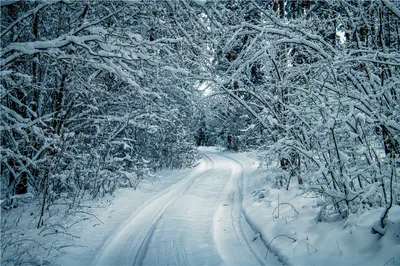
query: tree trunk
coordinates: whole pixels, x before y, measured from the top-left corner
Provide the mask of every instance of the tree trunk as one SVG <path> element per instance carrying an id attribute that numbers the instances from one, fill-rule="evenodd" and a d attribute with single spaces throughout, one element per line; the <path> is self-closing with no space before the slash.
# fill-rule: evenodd
<path id="1" fill-rule="evenodd" d="M 284 0 L 278 0 L 279 8 L 279 12 L 281 20 L 282 19 L 285 17 L 285 4 Z"/>
<path id="2" fill-rule="evenodd" d="M 227 138 L 228 142 L 228 148 L 227 146 L 228 150 L 230 150 L 232 149 L 232 137 L 230 133 Z"/>

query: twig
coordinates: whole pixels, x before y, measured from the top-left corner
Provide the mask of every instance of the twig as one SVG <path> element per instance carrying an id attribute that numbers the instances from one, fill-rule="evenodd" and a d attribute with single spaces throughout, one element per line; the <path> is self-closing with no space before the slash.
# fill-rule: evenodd
<path id="1" fill-rule="evenodd" d="M 98 217 L 93 214 L 83 211 L 76 211 L 76 213 L 82 213 L 92 216 L 97 219 L 100 223 L 104 224 Z"/>
<path id="2" fill-rule="evenodd" d="M 45 237 L 51 235 L 57 234 L 61 233 L 59 234 L 63 234 L 71 236 L 71 237 L 80 239 L 82 237 L 72 235 L 72 234 L 66 232 L 59 231 L 52 233 L 48 233 L 42 236 Z"/>
<path id="3" fill-rule="evenodd" d="M 343 256 L 343 252 L 340 248 L 338 242 L 339 241 L 336 241 L 339 253 L 339 256 L 343 257 L 341 256 Z"/>
<path id="4" fill-rule="evenodd" d="M 393 261 L 393 264 L 395 264 L 395 262 L 394 257 L 390 258 L 383 266 L 385 266 L 391 261 Z"/>
<path id="5" fill-rule="evenodd" d="M 88 246 L 80 245 L 64 245 L 54 248 L 58 251 L 61 249 L 65 248 L 74 247 L 85 247 L 85 248 Z"/>
<path id="6" fill-rule="evenodd" d="M 275 208 L 273 212 L 273 217 L 275 212 L 278 208 L 278 219 L 279 217 L 279 206 L 282 205 L 288 205 L 292 207 L 296 214 L 295 216 L 298 216 L 299 214 L 299 213 L 292 204 L 288 203 L 279 203 L 277 207 Z"/>
<path id="7" fill-rule="evenodd" d="M 281 234 L 282 235 L 278 235 L 273 238 L 270 242 L 267 247 L 267 252 L 265 257 L 266 259 L 271 245 L 274 240 L 279 237 L 285 237 L 290 239 L 294 241 L 292 242 L 296 242 L 297 240 L 289 236 Z"/>
<path id="8" fill-rule="evenodd" d="M 385 211 L 382 215 L 380 221 L 382 230 L 384 227 L 385 229 L 385 219 L 386 219 L 393 204 L 393 179 L 395 179 L 396 171 L 396 163 L 394 158 L 393 160 L 392 171 L 390 179 L 390 198 L 389 203 L 386 207 Z"/>
<path id="9" fill-rule="evenodd" d="M 46 250 L 46 248 L 38 242 L 34 240 L 30 239 L 21 239 L 19 240 L 18 240 L 14 242 L 8 243 L 8 245 L 13 245 L 17 243 L 26 241 L 30 241 L 35 243 L 39 246 L 44 250 Z"/>
<path id="10" fill-rule="evenodd" d="M 296 246 L 293 250 L 294 252 L 295 250 L 301 243 L 305 243 L 307 247 L 308 253 L 310 255 L 309 247 L 311 246 L 315 251 L 316 252 L 318 251 L 314 246 L 310 244 L 303 240 L 301 240 Z"/>
<path id="11" fill-rule="evenodd" d="M 70 225 L 65 228 L 68 229 L 72 227 L 73 226 L 78 223 L 89 219 L 90 218 L 84 217 L 86 218 L 79 219 Z"/>

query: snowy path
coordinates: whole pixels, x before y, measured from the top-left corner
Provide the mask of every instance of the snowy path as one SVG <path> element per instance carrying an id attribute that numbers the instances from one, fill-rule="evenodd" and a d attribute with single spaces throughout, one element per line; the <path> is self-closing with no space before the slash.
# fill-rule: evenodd
<path id="1" fill-rule="evenodd" d="M 94 261 L 94 265 L 239 265 L 274 265 L 279 264 L 275 256 L 269 256 L 265 261 L 266 248 L 247 223 L 242 211 L 242 196 L 243 168 L 240 163 L 220 153 L 207 152 L 201 162 L 187 177 L 151 198 L 135 211 L 127 223 L 116 232 L 105 244 Z"/>

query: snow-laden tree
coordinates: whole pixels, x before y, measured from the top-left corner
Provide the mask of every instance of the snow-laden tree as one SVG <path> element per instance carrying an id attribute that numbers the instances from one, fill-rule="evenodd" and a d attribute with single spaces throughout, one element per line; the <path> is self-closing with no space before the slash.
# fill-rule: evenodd
<path id="1" fill-rule="evenodd" d="M 191 164 L 196 156 L 193 148 L 191 118 L 195 110 L 192 103 L 196 93 L 193 83 L 204 76 L 206 62 L 208 58 L 205 39 L 208 31 L 201 19 L 201 7 L 194 3 L 186 1 L 125 1 L 114 2 L 80 1 L 53 1 L 49 2 L 6 1 L 1 4 L 2 19 L 1 24 L 1 88 L 2 186 L 5 197 L 10 199 L 16 194 L 23 194 L 29 191 L 36 195 L 42 194 L 46 197 L 58 197 L 63 191 L 73 195 L 82 190 L 89 190 L 94 197 L 99 193 L 111 192 L 120 185 L 136 186 L 140 179 L 151 176 L 150 171 L 163 167 L 179 167 Z"/>
<path id="2" fill-rule="evenodd" d="M 109 193 L 122 186 L 136 187 L 143 178 L 155 179 L 154 171 L 163 167 L 179 167 L 190 166 L 197 158 L 194 139 L 194 116 L 196 112 L 195 102 L 200 97 L 194 84 L 209 77 L 209 33 L 203 7 L 191 1 L 74 1 L 57 1 L 1 1 L 1 46 L 0 57 L 1 85 L 1 172 L 2 234 L 8 228 L 5 223 L 10 223 L 9 215 L 21 198 L 33 196 L 34 203 L 41 202 L 37 213 L 33 213 L 34 224 L 43 232 L 56 232 L 64 228 L 46 224 L 51 211 L 58 207 L 51 203 L 68 203 L 70 207 L 80 206 L 81 199 L 90 194 L 92 198 Z M 14 254 L 14 250 L 29 250 L 33 242 L 15 241 L 19 232 L 8 232 L 6 238 L 2 238 L 2 262 L 9 260 L 17 264 L 36 260 L 27 253 Z M 48 243 L 38 244 L 52 251 Z M 13 244 L 22 245 L 27 249 L 14 248 Z"/>
<path id="3" fill-rule="evenodd" d="M 284 177 L 288 189 L 291 177 L 297 177 L 298 182 L 327 200 L 327 204 L 321 215 L 330 214 L 330 208 L 343 217 L 373 206 L 391 206 L 399 203 L 398 180 L 398 164 L 400 136 L 399 79 L 400 42 L 396 35 L 399 19 L 395 5 L 389 1 L 365 3 L 354 1 L 329 1 L 307 2 L 296 15 L 285 12 L 291 2 L 278 1 L 270 7 L 260 1 L 227 1 L 236 4 L 236 8 L 220 7 L 222 2 L 216 2 L 213 7 L 215 24 L 220 26 L 219 34 L 227 37 L 219 39 L 221 55 L 217 54 L 215 86 L 245 109 L 252 118 L 255 132 L 261 129 L 264 133 L 259 135 L 265 144 L 260 148 L 266 156 L 277 159 L 280 165 L 287 173 Z M 244 10 L 256 10 L 257 18 L 252 21 L 244 17 Z M 379 226 L 384 228 L 385 212 Z M 226 21 L 227 17 L 234 17 L 235 21 Z M 235 56 L 227 58 L 232 50 Z"/>

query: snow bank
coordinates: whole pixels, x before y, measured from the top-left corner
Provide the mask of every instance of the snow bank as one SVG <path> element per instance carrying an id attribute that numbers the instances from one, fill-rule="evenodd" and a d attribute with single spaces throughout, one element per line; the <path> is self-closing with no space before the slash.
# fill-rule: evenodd
<path id="1" fill-rule="evenodd" d="M 182 170 L 165 170 L 157 172 L 161 180 L 154 186 L 149 180 L 143 180 L 134 192 L 132 188 L 119 189 L 114 196 L 107 195 L 92 202 L 90 194 L 76 200 L 75 204 L 71 202 L 55 201 L 44 215 L 45 224 L 37 229 L 38 218 L 35 214 L 41 206 L 38 201 L 22 204 L 9 212 L 2 210 L 2 248 L 1 265 L 19 265 L 29 260 L 29 265 L 91 265 L 93 259 L 110 236 L 117 231 L 142 204 L 158 193 L 179 181 L 189 173 L 190 169 Z M 69 204 L 74 204 L 79 207 L 69 208 Z M 21 197 L 17 200 L 25 201 Z"/>
<path id="2" fill-rule="evenodd" d="M 230 156 L 242 162 L 244 167 L 244 197 L 243 208 L 248 220 L 261 233 L 265 243 L 270 244 L 270 250 L 276 254 L 286 265 L 400 265 L 400 206 L 395 206 L 390 210 L 386 234 L 382 237 L 371 232 L 372 225 L 378 220 L 385 209 L 381 208 L 371 209 L 359 214 L 351 214 L 347 220 L 340 220 L 329 222 L 318 222 L 318 215 L 321 208 L 321 200 L 312 194 L 305 194 L 298 188 L 294 182 L 289 190 L 274 188 L 275 176 L 273 169 L 267 170 L 258 168 L 259 164 L 256 159 L 252 159 L 245 154 L 232 154 Z"/>

